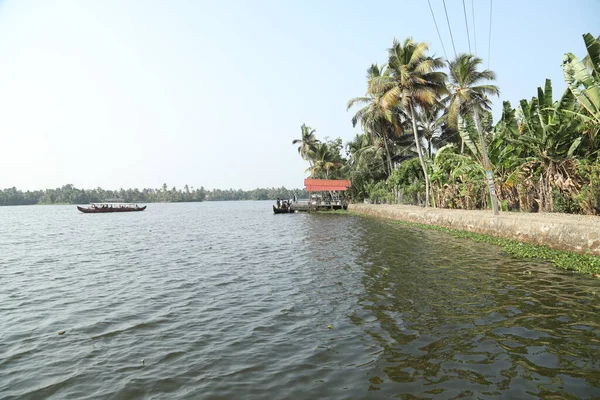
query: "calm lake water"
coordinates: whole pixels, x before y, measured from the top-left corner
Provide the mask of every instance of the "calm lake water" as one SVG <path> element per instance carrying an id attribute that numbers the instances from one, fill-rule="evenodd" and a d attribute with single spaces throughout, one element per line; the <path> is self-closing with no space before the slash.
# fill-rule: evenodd
<path id="1" fill-rule="evenodd" d="M 600 398 L 600 279 L 557 270 L 546 263 L 518 260 L 503 254 L 499 248 L 452 237 L 445 234 L 368 218 L 336 214 L 273 215 L 270 202 L 208 202 L 195 204 L 150 204 L 145 212 L 101 215 L 81 214 L 72 206 L 0 207 L 0 398 L 38 399 L 233 398 L 303 399 L 422 398 Z"/>

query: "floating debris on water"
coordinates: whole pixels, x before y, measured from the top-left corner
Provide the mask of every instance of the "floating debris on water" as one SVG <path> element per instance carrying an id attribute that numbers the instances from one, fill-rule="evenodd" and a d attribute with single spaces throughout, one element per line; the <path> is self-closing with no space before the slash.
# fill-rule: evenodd
<path id="1" fill-rule="evenodd" d="M 58 335 L 64 335 L 66 332 L 66 330 L 62 330 L 58 332 Z"/>
<path id="2" fill-rule="evenodd" d="M 326 327 L 329 329 L 333 329 L 334 328 L 332 324 L 330 324 Z"/>

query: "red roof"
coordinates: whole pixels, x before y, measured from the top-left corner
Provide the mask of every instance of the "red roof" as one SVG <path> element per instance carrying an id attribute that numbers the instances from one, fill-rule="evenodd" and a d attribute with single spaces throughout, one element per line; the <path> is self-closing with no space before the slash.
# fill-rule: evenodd
<path id="1" fill-rule="evenodd" d="M 304 182 L 307 191 L 344 191 L 351 186 L 351 180 L 334 180 L 312 179 L 305 179 Z"/>

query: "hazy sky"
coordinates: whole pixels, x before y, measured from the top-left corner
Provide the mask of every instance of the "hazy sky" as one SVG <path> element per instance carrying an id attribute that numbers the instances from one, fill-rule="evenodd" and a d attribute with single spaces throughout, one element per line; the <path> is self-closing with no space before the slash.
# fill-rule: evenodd
<path id="1" fill-rule="evenodd" d="M 383 63 L 394 36 L 402 40 L 408 36 L 430 43 L 432 52 L 444 56 L 426 0 L 401 0 L 369 2 L 309 0 L 187 1 L 93 1 L 0 1 L 0 188 L 16 186 L 22 189 L 50 188 L 70 183 L 82 188 L 158 187 L 162 184 L 211 188 L 302 187 L 306 166 L 290 142 L 299 136 L 302 122 L 316 128 L 318 138 L 339 136 L 347 142 L 359 131 L 352 128 L 346 102 L 366 91 L 365 69 L 373 62 Z M 496 118 L 503 99 L 513 102 L 533 96 L 546 77 L 553 79 L 556 98 L 564 89 L 561 65 L 564 52 L 584 55 L 583 32 L 600 33 L 600 0 L 495 0 L 493 6 L 490 68 L 497 72 L 502 97 L 494 102 Z M 490 0 L 474 0 L 477 54 L 487 62 Z M 457 53 L 468 51 L 462 0 L 446 0 Z M 448 57 L 454 54 L 441 0 L 431 1 Z M 474 51 L 471 0 L 465 0 Z"/>

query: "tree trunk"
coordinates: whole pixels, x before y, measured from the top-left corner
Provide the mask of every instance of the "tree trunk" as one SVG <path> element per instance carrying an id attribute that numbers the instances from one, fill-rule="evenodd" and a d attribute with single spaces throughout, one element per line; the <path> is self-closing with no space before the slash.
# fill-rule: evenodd
<path id="1" fill-rule="evenodd" d="M 418 155 L 422 169 L 424 174 L 426 186 L 425 201 L 425 207 L 429 207 L 430 183 L 428 173 L 423 156 L 422 150 L 418 136 L 415 116 L 413 104 L 410 104 L 411 119 L 413 130 L 415 143 L 417 150 Z"/>
<path id="2" fill-rule="evenodd" d="M 494 215 L 499 215 L 498 202 L 493 176 L 487 153 L 487 149 L 479 117 L 479 111 L 476 107 L 474 110 L 474 117 L 478 134 L 480 141 L 482 156 L 483 166 L 486 173 L 487 180 L 491 202 L 492 208 Z"/>
<path id="3" fill-rule="evenodd" d="M 388 165 L 388 171 L 389 171 L 388 175 L 389 177 L 392 173 L 392 168 L 391 157 L 388 145 L 386 138 L 383 138 L 386 152 L 386 156 Z"/>

